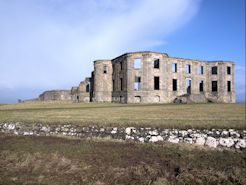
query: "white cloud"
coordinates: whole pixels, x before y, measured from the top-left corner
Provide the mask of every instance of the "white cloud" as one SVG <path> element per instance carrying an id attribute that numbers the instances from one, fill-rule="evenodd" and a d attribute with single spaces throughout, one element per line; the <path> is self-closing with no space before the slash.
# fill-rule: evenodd
<path id="1" fill-rule="evenodd" d="M 126 52 L 130 52 L 144 50 L 149 50 L 156 46 L 165 44 L 165 40 L 166 36 L 188 22 L 197 12 L 201 4 L 201 0 L 184 0 L 180 1 L 166 0 L 144 0 L 140 1 L 136 0 L 106 0 L 102 1 L 96 0 L 85 1 L 55 0 L 32 1 L 26 0 L 19 1 L 15 0 L 2 0 L 0 3 L 0 22 L 1 26 L 0 33 L 0 62 L 2 75 L 0 80 L 7 81 L 14 86 L 22 86 L 45 89 L 68 88 L 74 85 L 78 85 L 93 69 L 93 60 L 102 59 L 111 59 Z"/>

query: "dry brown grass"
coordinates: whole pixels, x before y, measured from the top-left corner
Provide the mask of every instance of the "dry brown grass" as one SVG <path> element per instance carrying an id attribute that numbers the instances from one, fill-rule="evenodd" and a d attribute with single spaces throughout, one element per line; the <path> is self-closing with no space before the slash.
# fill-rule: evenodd
<path id="1" fill-rule="evenodd" d="M 128 104 L 106 103 L 81 103 L 77 104 L 64 101 L 51 101 L 49 102 L 28 102 L 17 104 L 13 104 L 0 106 L 0 121 L 14 121 L 37 122 L 47 124 L 75 124 L 90 125 L 92 124 L 100 126 L 104 126 L 108 125 L 115 126 L 151 126 L 171 128 L 232 128 L 245 129 L 245 103 L 225 104 L 220 103 L 194 104 Z"/>
<path id="2" fill-rule="evenodd" d="M 187 147 L 187 145 L 177 144 L 173 144 L 162 142 L 153 145 L 128 142 L 119 142 L 110 140 L 98 139 L 73 139 L 45 136 L 16 136 L 8 134 L 0 133 L 1 138 L 0 147 L 0 184 L 157 184 L 155 185 L 164 184 L 245 184 L 245 167 L 246 163 L 245 156 L 245 151 L 225 150 L 218 150 L 206 147 Z"/>

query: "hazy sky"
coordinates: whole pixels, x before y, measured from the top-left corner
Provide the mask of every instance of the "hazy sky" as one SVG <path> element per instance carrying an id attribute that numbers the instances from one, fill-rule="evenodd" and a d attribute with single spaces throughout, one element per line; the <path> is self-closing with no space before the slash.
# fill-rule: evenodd
<path id="1" fill-rule="evenodd" d="M 202 60 L 226 60 L 235 62 L 236 102 L 245 102 L 245 0 L 116 0 L 0 0 L 0 103 L 16 103 L 18 99 L 24 100 L 38 97 L 43 91 L 57 89 L 66 89 L 70 90 L 72 86 L 78 86 L 80 82 L 90 75 L 93 70 L 93 61 L 99 59 L 112 59 L 127 52 L 144 51 L 152 51 L 168 53 L 168 56 Z"/>

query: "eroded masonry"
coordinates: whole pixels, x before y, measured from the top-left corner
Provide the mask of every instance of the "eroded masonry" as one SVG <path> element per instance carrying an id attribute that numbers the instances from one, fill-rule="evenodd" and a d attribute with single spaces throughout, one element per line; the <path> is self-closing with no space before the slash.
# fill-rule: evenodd
<path id="1" fill-rule="evenodd" d="M 162 103 L 179 102 L 185 103 L 208 102 L 216 102 L 235 103 L 234 62 L 226 61 L 206 61 L 187 59 L 174 57 L 170 57 L 165 53 L 145 51 L 146 52 L 138 52 L 126 53 L 118 57 L 111 60 L 98 60 L 94 61 L 94 70 L 91 74 L 91 77 L 86 79 L 80 83 L 78 87 L 72 87 L 71 91 L 63 90 L 47 91 L 39 96 L 39 101 L 54 100 L 69 100 L 77 102 L 108 102 L 131 103 Z"/>

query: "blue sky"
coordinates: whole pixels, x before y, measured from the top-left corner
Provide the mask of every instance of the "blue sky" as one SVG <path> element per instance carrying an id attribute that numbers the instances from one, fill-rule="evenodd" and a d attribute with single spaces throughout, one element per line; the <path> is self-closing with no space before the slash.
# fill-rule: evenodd
<path id="1" fill-rule="evenodd" d="M 112 59 L 126 52 L 143 51 L 154 51 L 166 53 L 170 56 L 202 60 L 227 60 L 235 62 L 236 102 L 245 102 L 245 0 L 156 0 L 80 0 L 0 0 L 0 98 L 0 103 L 16 103 L 18 99 L 24 100 L 38 97 L 43 91 L 57 89 L 69 89 L 73 86 L 76 86 L 93 72 L 93 61 L 99 59 Z"/>

